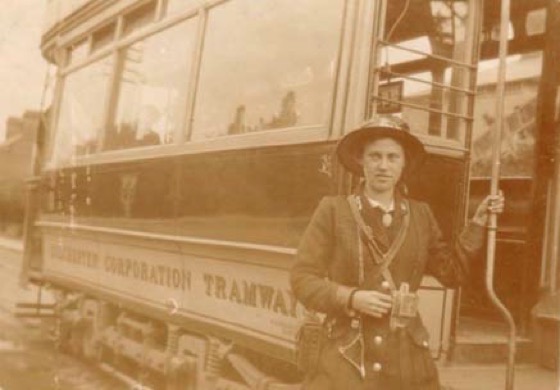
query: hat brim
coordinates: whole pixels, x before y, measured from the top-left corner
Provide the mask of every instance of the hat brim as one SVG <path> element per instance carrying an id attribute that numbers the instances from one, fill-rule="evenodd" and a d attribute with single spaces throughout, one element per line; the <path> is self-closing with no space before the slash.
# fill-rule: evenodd
<path id="1" fill-rule="evenodd" d="M 400 130 L 396 130 L 392 127 L 375 126 L 357 129 L 344 136 L 339 142 L 336 149 L 337 156 L 340 163 L 350 172 L 358 176 L 364 176 L 362 164 L 359 162 L 365 143 L 384 138 L 390 138 L 395 140 L 403 147 L 405 154 L 405 169 L 407 173 L 416 170 L 422 163 L 426 156 L 425 148 L 420 140 L 406 131 Z"/>

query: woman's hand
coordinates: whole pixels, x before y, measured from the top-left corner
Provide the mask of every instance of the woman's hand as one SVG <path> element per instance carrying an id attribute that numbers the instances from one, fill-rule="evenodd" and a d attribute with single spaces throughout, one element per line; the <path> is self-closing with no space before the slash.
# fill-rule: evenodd
<path id="1" fill-rule="evenodd" d="M 353 296 L 351 304 L 352 308 L 364 314 L 379 318 L 388 313 L 392 305 L 392 296 L 390 295 L 373 290 L 358 290 Z"/>
<path id="2" fill-rule="evenodd" d="M 505 203 L 505 199 L 502 191 L 500 190 L 498 195 L 494 196 L 488 195 L 480 204 L 477 208 L 473 217 L 473 222 L 481 226 L 485 226 L 487 225 L 489 213 L 491 212 L 499 214 L 503 212 Z"/>

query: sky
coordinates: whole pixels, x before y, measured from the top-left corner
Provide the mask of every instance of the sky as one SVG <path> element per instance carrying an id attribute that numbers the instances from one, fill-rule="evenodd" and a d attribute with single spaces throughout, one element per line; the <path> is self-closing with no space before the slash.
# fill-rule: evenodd
<path id="1" fill-rule="evenodd" d="M 0 16 L 0 142 L 4 140 L 6 119 L 10 116 L 20 116 L 28 109 L 39 109 L 45 76 L 47 69 L 47 63 L 42 57 L 39 48 L 44 21 L 44 14 L 47 2 L 43 0 L 3 0 Z"/>

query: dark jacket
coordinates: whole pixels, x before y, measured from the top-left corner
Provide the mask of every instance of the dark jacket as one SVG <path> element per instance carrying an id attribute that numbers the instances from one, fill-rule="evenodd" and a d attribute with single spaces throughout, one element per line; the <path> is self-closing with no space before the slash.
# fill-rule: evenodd
<path id="1" fill-rule="evenodd" d="M 310 310 L 326 313 L 329 330 L 316 373 L 306 379 L 307 389 L 439 389 L 436 369 L 428 348 L 428 334 L 419 317 L 412 319 L 404 329 L 391 331 L 389 327 L 389 316 L 379 319 L 362 315 L 362 328 L 366 375 L 362 379 L 358 370 L 340 353 L 339 348 L 346 345 L 355 338 L 357 330 L 351 327 L 351 319 L 347 304 L 350 292 L 357 287 L 362 289 L 385 291 L 380 266 L 364 247 L 360 248 L 359 231 L 346 197 L 336 196 L 322 198 L 300 243 L 296 260 L 291 273 L 291 283 L 295 296 Z M 417 291 L 424 274 L 431 274 L 447 286 L 456 286 L 464 280 L 468 273 L 468 257 L 483 245 L 484 228 L 470 223 L 451 248 L 442 241 L 442 235 L 432 211 L 426 203 L 410 200 L 400 202 L 404 214 L 409 213 L 409 225 L 403 242 L 390 266 L 391 273 L 397 287 L 403 282 L 409 283 L 411 291 Z M 359 286 L 359 255 L 361 251 L 363 260 L 364 278 L 363 284 Z M 359 356 L 355 356 L 354 363 L 360 361 Z M 365 216 L 368 224 L 372 221 Z"/>

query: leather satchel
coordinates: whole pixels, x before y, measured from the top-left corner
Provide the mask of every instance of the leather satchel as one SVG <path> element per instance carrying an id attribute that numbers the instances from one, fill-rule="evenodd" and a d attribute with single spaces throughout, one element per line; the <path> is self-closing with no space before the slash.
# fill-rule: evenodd
<path id="1" fill-rule="evenodd" d="M 313 375 L 317 370 L 322 349 L 326 339 L 324 332 L 325 332 L 322 322 L 316 315 L 309 316 L 301 326 L 296 337 L 296 362 L 299 369 L 309 375 Z"/>

